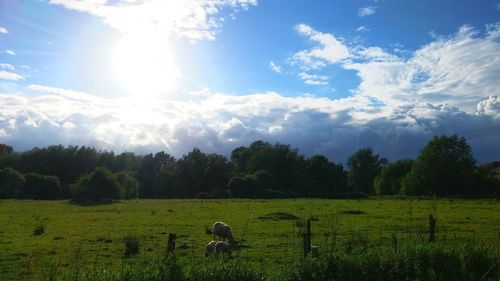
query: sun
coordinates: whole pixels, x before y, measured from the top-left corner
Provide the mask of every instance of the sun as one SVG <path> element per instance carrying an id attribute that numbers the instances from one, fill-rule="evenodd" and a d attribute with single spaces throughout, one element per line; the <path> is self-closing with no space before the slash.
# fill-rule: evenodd
<path id="1" fill-rule="evenodd" d="M 112 55 L 113 69 L 116 78 L 129 94 L 136 96 L 155 96 L 166 92 L 175 88 L 177 80 L 180 78 L 180 73 L 172 59 L 167 40 L 157 35 L 145 33 L 125 34 L 114 46 Z"/>

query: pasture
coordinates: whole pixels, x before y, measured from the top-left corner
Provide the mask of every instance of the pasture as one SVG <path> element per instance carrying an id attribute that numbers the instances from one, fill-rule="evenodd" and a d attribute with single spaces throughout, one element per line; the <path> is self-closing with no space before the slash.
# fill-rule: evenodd
<path id="1" fill-rule="evenodd" d="M 235 238 L 240 241 L 240 249 L 232 255 L 265 272 L 283 264 L 299 260 L 301 256 L 301 241 L 297 234 L 296 218 L 312 218 L 312 242 L 323 252 L 335 245 L 341 247 L 355 235 L 363 235 L 372 247 L 390 248 L 393 234 L 401 244 L 419 243 L 427 239 L 428 215 L 433 214 L 437 219 L 437 242 L 450 245 L 478 241 L 490 245 L 498 255 L 500 247 L 500 204 L 495 200 L 466 200 L 450 199 L 428 200 L 374 198 L 361 200 L 294 199 L 278 200 L 133 200 L 101 205 L 82 206 L 62 201 L 34 201 L 0 200 L 0 279 L 9 280 L 23 277 L 27 271 L 40 272 L 52 265 L 57 265 L 57 270 L 64 271 L 76 264 L 109 270 L 118 269 L 124 264 L 146 264 L 156 261 L 164 255 L 169 233 L 177 233 L 177 256 L 181 262 L 192 265 L 205 263 L 204 246 L 213 238 L 209 231 L 215 221 L 224 221 L 232 226 Z M 139 255 L 128 258 L 124 257 L 125 245 L 124 238 L 128 236 L 136 237 L 140 245 Z"/>

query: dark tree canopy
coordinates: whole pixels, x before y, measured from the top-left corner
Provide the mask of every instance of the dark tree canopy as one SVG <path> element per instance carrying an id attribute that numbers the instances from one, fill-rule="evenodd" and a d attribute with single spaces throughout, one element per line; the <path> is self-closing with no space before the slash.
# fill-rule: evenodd
<path id="1" fill-rule="evenodd" d="M 464 137 L 452 136 L 436 136 L 426 145 L 414 163 L 410 172 L 403 180 L 403 193 L 411 195 L 430 195 L 443 196 L 463 194 L 470 192 L 474 188 L 472 185 L 475 162 L 470 147 Z"/>
<path id="2" fill-rule="evenodd" d="M 371 148 L 365 148 L 359 150 L 349 157 L 348 162 L 349 171 L 348 174 L 348 182 L 353 191 L 368 194 L 373 194 L 374 192 L 373 184 L 376 176 L 379 175 L 383 167 L 387 162 L 387 160 L 379 155 L 374 153 Z"/>
<path id="3" fill-rule="evenodd" d="M 79 178 L 73 188 L 74 199 L 77 201 L 97 201 L 105 199 L 119 199 L 121 195 L 120 185 L 111 172 L 107 169 L 103 167 L 97 167 L 92 173 L 83 176 Z"/>
<path id="4" fill-rule="evenodd" d="M 77 197 L 85 200 L 126 198 L 228 198 L 232 197 L 259 198 L 312 197 L 343 198 L 368 194 L 394 194 L 479 197 L 500 196 L 500 164 L 496 163 L 476 167 L 469 147 L 464 138 L 443 136 L 432 139 L 422 151 L 417 160 L 400 160 L 386 166 L 387 161 L 369 148 L 358 150 L 348 160 L 348 173 L 341 164 L 329 161 L 324 155 L 314 155 L 308 158 L 301 155 L 297 149 L 285 144 L 256 141 L 247 146 L 241 146 L 234 149 L 229 160 L 223 155 L 205 153 L 196 148 L 177 159 L 163 150 L 154 154 L 138 155 L 130 152 L 116 153 L 84 146 L 68 146 L 56 145 L 19 152 L 14 151 L 10 145 L 0 145 L 0 198 L 26 198 L 49 199 Z"/>
<path id="5" fill-rule="evenodd" d="M 21 194 L 23 186 L 25 182 L 25 178 L 22 174 L 15 170 L 9 167 L 0 170 L 0 198 L 19 198 Z"/>
<path id="6" fill-rule="evenodd" d="M 414 161 L 410 159 L 403 159 L 387 165 L 383 168 L 379 176 L 375 177 L 374 186 L 376 194 L 380 195 L 391 194 L 399 194 L 401 190 L 402 185 L 402 181 L 406 174 L 410 171 Z"/>

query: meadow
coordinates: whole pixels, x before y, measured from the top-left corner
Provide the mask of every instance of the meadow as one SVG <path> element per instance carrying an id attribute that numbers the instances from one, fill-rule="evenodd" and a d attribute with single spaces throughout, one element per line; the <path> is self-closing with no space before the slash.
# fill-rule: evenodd
<path id="1" fill-rule="evenodd" d="M 192 265 L 216 263 L 215 259 L 205 260 L 204 247 L 212 239 L 211 226 L 216 221 L 223 221 L 231 225 L 235 236 L 239 243 L 239 249 L 232 256 L 264 273 L 301 259 L 301 243 L 295 218 L 312 218 L 312 243 L 324 253 L 337 248 L 345 249 L 354 238 L 362 237 L 371 248 L 389 249 L 394 246 L 394 236 L 400 245 L 426 244 L 428 237 L 428 216 L 432 213 L 437 219 L 437 243 L 451 246 L 466 243 L 481 243 L 492 249 L 494 255 L 498 261 L 500 245 L 500 204 L 495 200 L 470 200 L 448 199 L 425 200 L 413 199 L 371 198 L 360 200 L 295 199 L 273 200 L 132 200 L 100 205 L 81 205 L 60 201 L 0 200 L 0 280 L 24 279 L 27 274 L 39 275 L 49 268 L 55 268 L 59 273 L 68 270 L 76 264 L 110 271 L 122 269 L 124 264 L 141 266 L 153 263 L 164 257 L 169 233 L 177 233 L 176 255 L 180 263 Z M 125 237 L 135 237 L 139 242 L 140 248 L 138 256 L 124 257 Z"/>

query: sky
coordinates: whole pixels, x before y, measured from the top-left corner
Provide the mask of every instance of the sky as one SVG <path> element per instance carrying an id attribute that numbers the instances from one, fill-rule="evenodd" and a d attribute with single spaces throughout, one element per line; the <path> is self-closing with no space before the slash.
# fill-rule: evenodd
<path id="1" fill-rule="evenodd" d="M 182 0 L 40 0 L 26 1 L 0 0 L 0 143 L 10 144 L 18 151 L 55 144 L 95 146 L 100 149 L 149 153 L 163 150 L 178 157 L 197 147 L 208 153 L 219 153 L 229 156 L 232 149 L 259 140 L 289 144 L 307 156 L 323 154 L 333 161 L 343 163 L 356 150 L 368 147 L 392 161 L 404 158 L 415 158 L 432 136 L 457 134 L 467 139 L 479 164 L 500 159 L 500 0 L 415 0 L 411 1 L 389 0 Z"/>

